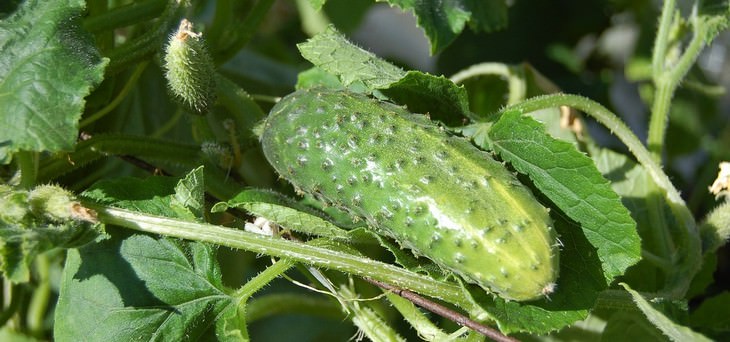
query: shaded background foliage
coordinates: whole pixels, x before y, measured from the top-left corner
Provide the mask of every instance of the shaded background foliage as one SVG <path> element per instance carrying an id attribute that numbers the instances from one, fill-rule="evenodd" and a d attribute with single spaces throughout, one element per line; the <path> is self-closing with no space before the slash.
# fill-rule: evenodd
<path id="1" fill-rule="evenodd" d="M 410 15 L 388 5 L 367 0 L 328 0 L 323 7 L 323 14 L 342 32 L 367 49 L 407 69 L 418 69 L 438 75 L 450 75 L 471 65 L 487 61 L 514 64 L 527 63 L 565 92 L 583 95 L 604 104 L 622 117 L 640 138 L 645 138 L 652 94 L 650 66 L 652 45 L 660 9 L 654 1 L 554 1 L 548 2 L 514 1 L 508 6 L 506 27 L 492 32 L 478 32 L 468 29 L 430 58 L 428 43 Z M 702 56 L 677 93 L 673 103 L 667 135 L 675 138 L 666 143 L 665 169 L 684 196 L 696 217 L 702 218 L 717 202 L 706 190 L 718 172 L 714 165 L 730 158 L 730 126 L 726 124 L 728 117 L 728 96 L 715 84 L 730 85 L 730 67 L 723 58 L 728 48 L 728 36 L 721 36 Z M 252 94 L 265 113 L 272 104 L 267 98 L 286 95 L 294 90 L 298 74 L 312 66 L 301 55 L 295 45 L 306 40 L 317 21 L 317 15 L 302 10 L 303 1 L 281 0 L 275 2 L 249 42 L 240 51 L 224 43 L 231 33 L 215 25 L 217 1 L 194 1 L 189 14 L 211 38 L 219 72 Z M 189 129 L 199 118 L 180 115 L 179 124 L 165 131 L 160 130 L 179 110 L 170 97 L 157 56 L 141 69 L 135 86 L 112 113 L 84 128 L 97 133 L 116 132 L 146 136 L 154 134 L 180 141 L 197 141 L 207 133 Z M 299 314 L 288 314 L 255 320 L 248 328 L 253 340 L 344 340 L 356 333 L 352 326 L 337 320 L 337 305 L 320 310 L 304 305 Z M 119 159 L 103 157 L 53 180 L 70 189 L 80 192 L 99 180 L 129 176 L 144 177 L 149 173 Z M 238 132 L 236 139 L 244 149 L 242 168 L 231 173 L 231 177 L 245 178 L 247 184 L 262 187 L 281 186 L 258 149 L 255 137 L 247 132 Z M 267 260 L 223 247 L 217 250 L 224 284 L 235 289 L 268 264 Z M 694 311 L 704 299 L 730 289 L 730 257 L 726 246 L 717 252 L 716 260 L 706 260 L 709 289 L 694 294 L 688 306 Z M 87 98 L 87 115 L 113 100 L 137 70 L 126 68 L 105 78 Z M 624 152 L 624 147 L 602 128 L 588 120 L 591 135 L 602 144 Z M 255 1 L 232 1 L 227 15 L 235 21 L 245 17 L 255 5 Z M 262 294 L 286 292 L 306 296 L 310 293 L 289 282 L 273 282 Z M 215 118 L 226 118 L 225 110 L 219 103 L 208 118 L 211 131 L 224 136 L 227 128 Z M 381 308 L 380 312 L 409 339 L 418 338 L 408 325 L 395 317 L 392 310 Z M 153 23 L 117 29 L 118 38 L 132 39 L 155 27 Z M 613 325 L 606 329 L 606 336 L 620 336 L 637 317 L 627 313 L 623 324 Z M 505 98 L 495 94 L 481 102 L 481 111 L 496 110 L 505 104 Z M 95 38 L 103 56 L 110 52 L 114 37 L 97 32 Z M 0 4 L 0 19 L 15 11 L 20 1 L 5 1 Z M 495 77 L 484 80 L 493 89 L 506 89 L 505 80 Z M 98 2 L 89 1 L 87 11 L 90 16 L 106 11 Z M 166 169 L 180 175 L 189 166 L 172 164 Z M 36 332 L 38 337 L 49 337 L 50 321 L 44 331 Z M 5 180 L 12 177 L 11 169 L 3 168 L 1 175 Z M 453 328 L 452 323 L 444 321 L 441 326 Z M 408 49 L 398 45 L 408 41 Z M 378 295 L 366 291 L 361 296 Z M 54 283 L 55 297 L 59 285 Z"/>

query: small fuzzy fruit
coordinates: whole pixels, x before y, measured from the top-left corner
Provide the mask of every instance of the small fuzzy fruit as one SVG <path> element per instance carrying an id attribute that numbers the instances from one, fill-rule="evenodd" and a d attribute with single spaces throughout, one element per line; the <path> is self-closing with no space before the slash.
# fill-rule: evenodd
<path id="1" fill-rule="evenodd" d="M 215 85 L 215 70 L 213 61 L 206 48 L 202 34 L 192 31 L 192 24 L 187 20 L 183 18 L 177 32 L 171 36 L 165 51 L 164 62 L 169 89 L 175 97 L 193 114 L 206 115 L 216 100 Z"/>
<path id="2" fill-rule="evenodd" d="M 377 231 L 393 238 L 402 245 L 506 299 L 523 301 L 538 299 L 552 292 L 558 275 L 558 251 L 555 233 L 547 211 L 521 183 L 501 164 L 463 138 L 451 136 L 423 116 L 409 113 L 403 108 L 362 95 L 342 91 L 302 90 L 283 98 L 272 110 L 265 123 L 261 138 L 266 157 L 278 172 L 298 189 L 365 220 Z"/>
<path id="3" fill-rule="evenodd" d="M 72 193 L 56 185 L 39 185 L 29 193 L 28 200 L 32 210 L 35 215 L 49 219 L 53 221 L 60 221 L 72 219 L 74 206 L 78 203 Z"/>

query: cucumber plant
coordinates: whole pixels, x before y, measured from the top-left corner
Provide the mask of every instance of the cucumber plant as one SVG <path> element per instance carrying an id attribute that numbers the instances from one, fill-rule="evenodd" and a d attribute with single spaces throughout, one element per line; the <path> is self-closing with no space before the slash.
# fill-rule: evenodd
<path id="1" fill-rule="evenodd" d="M 730 335 L 722 315 L 728 301 L 725 241 L 728 237 L 727 170 L 727 120 L 720 110 L 725 89 L 711 79 L 722 67 L 718 54 L 730 12 L 728 1 L 699 0 L 679 6 L 674 0 L 635 3 L 584 1 L 569 6 L 521 1 L 386 1 L 397 11 L 412 13 L 438 61 L 434 64 L 396 55 L 397 65 L 349 41 L 356 36 L 366 45 L 368 21 L 382 10 L 368 0 L 346 1 L 24 0 L 0 4 L 0 226 L 0 340 L 346 340 L 359 335 L 375 341 L 409 340 L 460 341 L 535 339 L 724 340 Z M 398 38 L 398 50 L 411 50 L 411 38 Z M 497 62 L 506 59 L 530 61 L 516 66 Z M 646 142 L 641 142 L 642 120 L 646 110 Z M 566 30 L 546 32 L 558 19 Z M 389 39 L 404 31 L 391 29 Z"/>

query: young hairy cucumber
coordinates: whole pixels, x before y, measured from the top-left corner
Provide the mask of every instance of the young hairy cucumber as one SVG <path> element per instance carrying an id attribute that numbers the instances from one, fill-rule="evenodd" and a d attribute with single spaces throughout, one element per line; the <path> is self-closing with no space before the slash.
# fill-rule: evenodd
<path id="1" fill-rule="evenodd" d="M 341 91 L 317 90 L 302 90 L 283 98 L 272 110 L 265 123 L 261 138 L 266 157 L 278 172 L 298 189 L 366 220 L 371 227 L 469 281 L 496 293 L 506 299 L 521 301 L 539 299 L 553 291 L 558 273 L 558 251 L 555 233 L 547 211 L 521 183 L 501 164 L 460 137 L 451 136 L 422 115 L 411 114 L 401 107 L 357 94 Z"/>

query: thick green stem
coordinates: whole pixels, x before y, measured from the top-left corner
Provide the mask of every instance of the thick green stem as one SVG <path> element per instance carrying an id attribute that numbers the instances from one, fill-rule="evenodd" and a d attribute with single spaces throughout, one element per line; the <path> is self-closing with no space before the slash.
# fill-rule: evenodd
<path id="1" fill-rule="evenodd" d="M 28 308 L 27 321 L 28 329 L 36 335 L 41 336 L 43 332 L 44 328 L 43 324 L 45 319 L 51 295 L 50 270 L 50 261 L 47 254 L 41 254 L 36 257 L 35 263 L 36 267 L 35 267 L 38 277 L 38 284 L 32 294 L 30 303 Z"/>
<path id="2" fill-rule="evenodd" d="M 578 109 L 591 116 L 606 127 L 624 143 L 657 184 L 665 193 L 670 208 L 677 221 L 684 236 L 683 243 L 679 245 L 675 253 L 681 257 L 677 265 L 668 276 L 667 283 L 666 295 L 675 298 L 682 298 L 687 289 L 694 274 L 699 270 L 701 263 L 701 243 L 694 218 L 677 190 L 651 154 L 625 124 L 614 114 L 603 106 L 589 99 L 576 95 L 556 94 L 531 98 L 517 105 L 504 109 L 503 111 L 516 109 L 526 113 L 542 109 L 561 106 L 567 106 Z M 667 227 L 661 227 L 657 229 L 667 229 Z"/>
<path id="3" fill-rule="evenodd" d="M 20 187 L 28 189 L 32 187 L 36 184 L 38 176 L 38 155 L 36 152 L 28 151 L 19 151 L 15 156 L 17 163 L 19 169 L 21 173 Z"/>
<path id="4" fill-rule="evenodd" d="M 678 86 L 686 74 L 695 62 L 699 55 L 704 45 L 705 27 L 701 25 L 695 25 L 695 31 L 691 41 L 678 61 L 671 69 L 661 69 L 659 74 L 654 73 L 655 92 L 647 140 L 648 147 L 656 161 L 661 161 L 661 155 L 664 147 L 666 131 L 672 99 L 675 92 Z"/>
<path id="5" fill-rule="evenodd" d="M 0 327 L 5 327 L 8 322 L 16 313 L 19 309 L 25 298 L 25 292 L 22 286 L 12 284 L 8 279 L 2 279 L 3 293 L 3 297 L 4 301 L 2 310 L 0 312 Z"/>
<path id="6" fill-rule="evenodd" d="M 84 19 L 83 26 L 87 31 L 94 33 L 107 30 L 110 30 L 135 24 L 154 18 L 162 13 L 168 0 L 148 0 L 146 1 L 136 2 L 126 5 L 120 6 L 104 12 L 100 14 L 91 16 Z"/>
<path id="7" fill-rule="evenodd" d="M 669 35 L 675 13 L 675 0 L 665 0 L 663 6 L 653 50 L 652 63 L 653 74 L 655 77 L 663 73 L 665 66 L 665 59 L 669 41 Z"/>
<path id="8" fill-rule="evenodd" d="M 457 73 L 449 78 L 453 83 L 459 84 L 470 78 L 488 75 L 493 75 L 500 76 L 507 80 L 509 89 L 508 94 L 507 105 L 513 105 L 526 98 L 527 88 L 524 74 L 520 69 L 501 63 L 480 63 L 472 66 Z"/>
<path id="9" fill-rule="evenodd" d="M 661 164 L 662 154 L 664 144 L 666 128 L 668 122 L 669 110 L 673 94 L 676 89 L 676 84 L 672 84 L 671 82 L 659 81 L 660 83 L 657 84 L 652 107 L 652 114 L 650 120 L 647 141 L 648 148 L 651 152 L 654 159 L 657 163 Z"/>
<path id="10" fill-rule="evenodd" d="M 324 248 L 246 232 L 239 230 L 206 224 L 178 220 L 142 214 L 126 210 L 108 207 L 92 203 L 86 203 L 87 207 L 96 211 L 101 223 L 112 224 L 145 232 L 210 243 L 288 259 L 319 267 L 327 268 L 379 280 L 393 285 L 447 301 L 466 308 L 472 307 L 465 299 L 461 290 L 457 285 L 431 279 L 419 274 L 394 266 L 366 258 Z"/>
<path id="11" fill-rule="evenodd" d="M 178 11 L 181 7 L 182 1 L 174 0 L 167 0 L 168 5 L 154 26 L 137 37 L 110 51 L 108 55 L 110 62 L 105 72 L 108 75 L 113 75 L 128 67 L 148 58 L 158 52 L 166 38 L 172 22 L 178 15 Z"/>
<path id="12" fill-rule="evenodd" d="M 132 155 L 141 159 L 158 161 L 168 164 L 185 165 L 192 168 L 200 164 L 198 146 L 178 143 L 164 140 L 138 136 L 116 135 L 99 135 L 81 142 L 76 146 L 76 150 L 60 158 L 54 158 L 42 163 L 38 177 L 39 181 L 48 181 L 107 155 Z"/>

